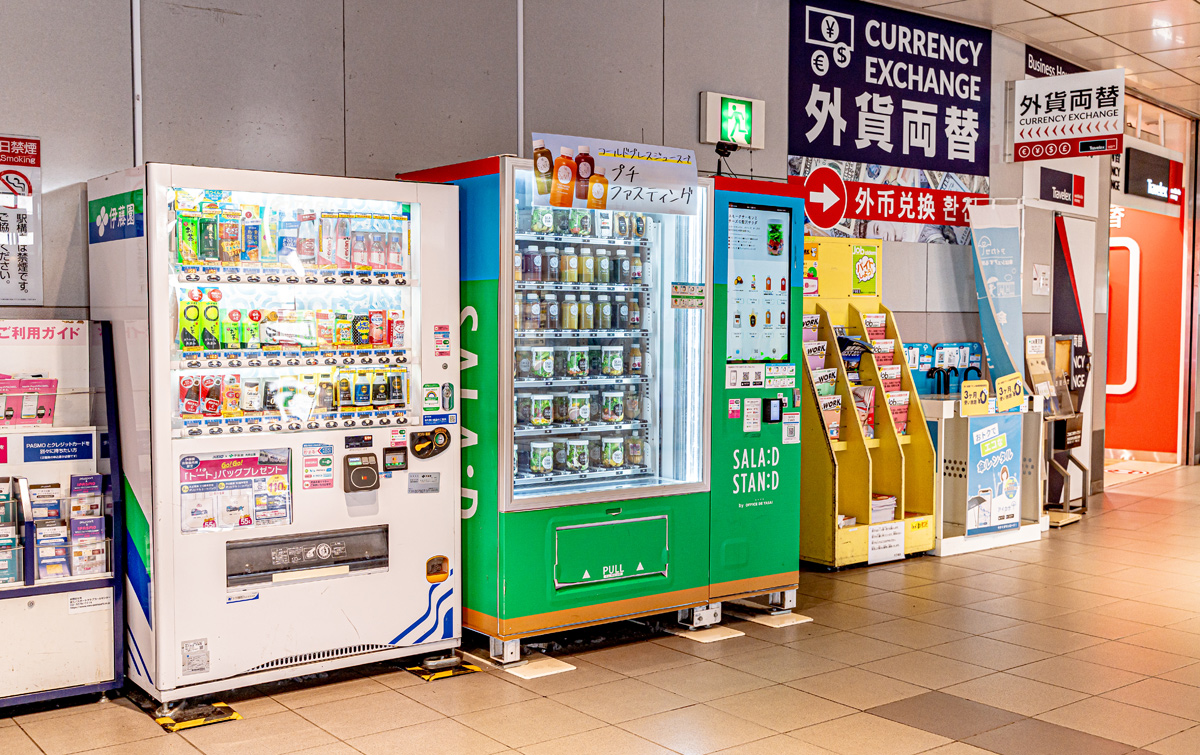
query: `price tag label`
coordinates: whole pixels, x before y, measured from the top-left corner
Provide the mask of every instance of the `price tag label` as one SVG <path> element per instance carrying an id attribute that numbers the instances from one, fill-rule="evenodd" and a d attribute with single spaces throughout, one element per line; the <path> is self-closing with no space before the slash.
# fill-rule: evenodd
<path id="1" fill-rule="evenodd" d="M 996 392 L 996 406 L 998 411 L 1005 412 L 1021 405 L 1024 399 L 1024 389 L 1022 377 L 1018 372 L 998 378 L 995 382 Z"/>
<path id="2" fill-rule="evenodd" d="M 971 381 L 963 381 L 961 389 L 961 408 L 960 412 L 963 417 L 981 416 L 988 414 L 989 384 L 987 380 L 975 380 Z"/>

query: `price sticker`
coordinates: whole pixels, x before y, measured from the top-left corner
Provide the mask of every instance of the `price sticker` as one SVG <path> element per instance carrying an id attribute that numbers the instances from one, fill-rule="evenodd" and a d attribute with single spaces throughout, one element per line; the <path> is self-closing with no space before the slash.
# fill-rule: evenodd
<path id="1" fill-rule="evenodd" d="M 998 378 L 995 382 L 997 411 L 1005 412 L 1021 405 L 1024 399 L 1024 389 L 1022 377 L 1018 372 Z"/>
<path id="2" fill-rule="evenodd" d="M 964 417 L 980 416 L 988 414 L 989 384 L 987 380 L 974 380 L 962 382 L 960 399 L 961 403 L 960 415 Z"/>

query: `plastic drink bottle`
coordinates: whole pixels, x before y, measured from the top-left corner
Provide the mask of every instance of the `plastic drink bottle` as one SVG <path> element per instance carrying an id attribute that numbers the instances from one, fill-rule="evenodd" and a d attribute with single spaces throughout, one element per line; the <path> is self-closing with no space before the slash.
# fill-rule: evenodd
<path id="1" fill-rule="evenodd" d="M 559 156 L 554 163 L 553 181 L 550 193 L 550 205 L 557 207 L 571 207 L 573 202 L 577 168 L 576 164 L 572 157 L 573 153 L 570 148 L 561 147 Z"/>
<path id="2" fill-rule="evenodd" d="M 552 178 L 553 156 L 549 149 L 545 147 L 544 140 L 533 140 L 533 158 L 536 190 L 539 195 L 549 194 L 551 190 Z"/>
<path id="3" fill-rule="evenodd" d="M 587 207 L 590 209 L 597 209 L 602 210 L 606 208 L 606 204 L 608 192 L 608 181 L 606 177 L 604 168 L 598 166 L 589 180 L 586 194 L 587 198 Z"/>
<path id="4" fill-rule="evenodd" d="M 575 190 L 575 198 L 586 200 L 589 198 L 589 185 L 590 179 L 594 172 L 595 164 L 594 158 L 589 153 L 589 147 L 582 145 L 578 149 L 579 153 L 575 161 L 577 166 L 577 180 Z"/>

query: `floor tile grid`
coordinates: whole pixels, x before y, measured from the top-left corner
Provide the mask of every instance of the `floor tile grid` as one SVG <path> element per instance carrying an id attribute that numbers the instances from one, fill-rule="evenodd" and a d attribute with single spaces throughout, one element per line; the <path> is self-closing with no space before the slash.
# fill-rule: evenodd
<path id="1" fill-rule="evenodd" d="M 529 683 L 495 671 L 427 684 L 402 671 L 373 667 L 337 673 L 321 684 L 268 685 L 230 698 L 248 719 L 169 736 L 123 700 L 0 721 L 0 751 L 65 755 L 78 750 L 62 732 L 86 727 L 91 754 L 148 755 L 306 752 L 313 754 L 398 752 L 433 743 L 436 752 L 608 752 L 799 752 L 843 755 L 936 752 L 964 740 L 983 752 L 1018 752 L 1034 736 L 1096 753 L 1146 751 L 1170 755 L 1200 749 L 1200 578 L 1200 540 L 1179 523 L 1200 523 L 1200 471 L 1182 469 L 1123 486 L 1118 493 L 1097 497 L 1084 523 L 1049 533 L 1037 543 L 944 559 L 928 558 L 832 573 L 804 572 L 798 610 L 814 617 L 814 623 L 781 629 L 726 620 L 747 635 L 736 644 L 705 645 L 674 637 L 568 658 L 579 670 Z M 992 729 L 974 732 L 934 714 L 950 700 L 973 711 Z"/>

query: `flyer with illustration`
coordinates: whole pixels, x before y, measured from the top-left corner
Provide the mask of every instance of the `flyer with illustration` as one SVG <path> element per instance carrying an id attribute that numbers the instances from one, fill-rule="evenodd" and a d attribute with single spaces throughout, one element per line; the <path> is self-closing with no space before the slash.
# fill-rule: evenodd
<path id="1" fill-rule="evenodd" d="M 290 462 L 290 448 L 278 448 L 216 453 L 192 454 L 181 456 L 179 465 L 180 483 L 181 527 L 184 532 L 231 529 L 289 523 L 291 519 Z"/>
<path id="2" fill-rule="evenodd" d="M 789 325 L 788 321 L 791 230 L 791 209 L 730 202 L 728 212 L 727 361 L 788 361 Z"/>
<path id="3" fill-rule="evenodd" d="M 1021 446 L 1021 415 L 1000 415 L 975 416 L 969 420 L 970 444 L 968 461 L 966 535 L 970 536 L 1018 528 L 1020 524 Z"/>

